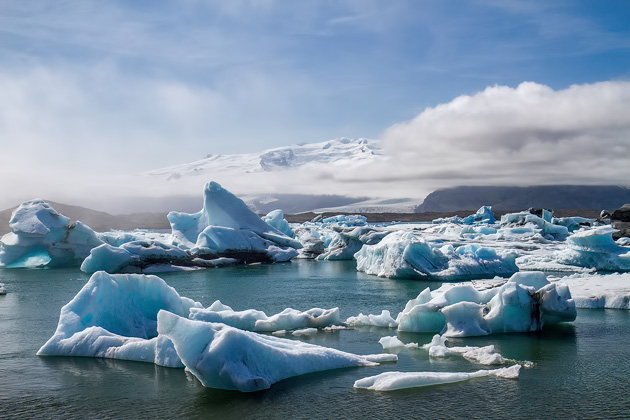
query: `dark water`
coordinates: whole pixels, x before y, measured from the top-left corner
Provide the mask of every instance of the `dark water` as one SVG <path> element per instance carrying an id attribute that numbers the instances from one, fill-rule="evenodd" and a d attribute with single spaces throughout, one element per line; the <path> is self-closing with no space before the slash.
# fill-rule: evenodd
<path id="1" fill-rule="evenodd" d="M 503 335 L 455 340 L 451 344 L 494 345 L 505 357 L 536 362 L 535 368 L 521 370 L 519 380 L 482 378 L 462 383 L 384 393 L 352 389 L 355 380 L 390 370 L 411 371 L 471 371 L 483 368 L 460 358 L 431 361 L 423 350 L 404 350 L 399 353 L 399 362 L 372 368 L 354 368 L 311 374 L 281 381 L 268 390 L 249 394 L 207 389 L 183 370 L 164 368 L 145 363 L 83 358 L 40 358 L 34 354 L 55 330 L 60 308 L 74 296 L 88 277 L 77 270 L 0 270 L 0 282 L 6 283 L 8 294 L 0 297 L 0 418 L 259 418 L 264 419 L 305 418 L 625 418 L 630 417 L 630 311 L 598 310 L 579 310 L 575 324 L 552 327 L 540 333 Z M 353 315 L 389 309 L 394 316 L 428 284 L 415 281 L 396 281 L 369 276 L 355 271 L 353 262 L 328 262 L 296 261 L 288 264 L 241 267 L 162 275 L 181 295 L 198 300 L 207 306 L 217 299 L 237 310 L 255 308 L 272 314 L 289 306 L 301 310 L 313 307 L 340 307 L 342 319 Z M 395 334 L 395 330 L 365 328 L 353 330 L 318 333 L 310 342 L 361 354 L 382 352 L 379 337 Z M 399 334 L 404 342 L 427 343 L 431 334 Z"/>

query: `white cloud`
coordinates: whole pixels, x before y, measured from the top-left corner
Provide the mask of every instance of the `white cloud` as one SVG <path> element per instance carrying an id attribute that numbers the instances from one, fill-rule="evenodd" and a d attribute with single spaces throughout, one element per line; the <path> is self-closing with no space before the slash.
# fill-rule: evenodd
<path id="1" fill-rule="evenodd" d="M 516 88 L 493 86 L 471 96 L 461 96 L 448 103 L 426 109 L 411 121 L 394 125 L 383 134 L 384 145 L 392 156 L 401 178 L 414 179 L 440 187 L 458 185 L 517 185 L 577 183 L 599 184 L 608 183 L 626 185 L 630 183 L 630 83 L 620 81 L 571 86 L 567 89 L 555 91 L 547 86 L 529 82 L 522 83 Z"/>

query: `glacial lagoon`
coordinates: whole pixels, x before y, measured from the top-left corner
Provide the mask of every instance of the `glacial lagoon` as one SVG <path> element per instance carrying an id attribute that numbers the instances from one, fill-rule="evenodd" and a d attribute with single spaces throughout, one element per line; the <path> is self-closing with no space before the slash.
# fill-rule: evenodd
<path id="1" fill-rule="evenodd" d="M 630 372 L 630 335 L 626 332 L 630 321 L 630 312 L 625 310 L 579 309 L 577 319 L 572 323 L 548 326 L 539 332 L 450 339 L 448 344 L 480 346 L 494 344 L 498 352 L 508 358 L 534 362 L 534 367 L 522 369 L 517 381 L 487 377 L 454 384 L 387 392 L 377 392 L 353 389 L 355 380 L 390 371 L 469 372 L 486 368 L 461 358 L 431 359 L 423 349 L 401 349 L 397 363 L 384 363 L 379 366 L 341 369 L 309 374 L 280 381 L 264 392 L 244 393 L 205 388 L 186 370 L 160 367 L 147 363 L 79 357 L 41 357 L 34 355 L 55 331 L 61 307 L 73 298 L 90 277 L 76 269 L 0 269 L 0 282 L 6 284 L 7 294 L 0 297 L 0 417 L 67 418 L 172 418 L 176 417 L 259 418 L 460 418 L 627 417 L 630 413 L 630 396 L 625 389 Z M 181 294 L 207 306 L 218 299 L 237 310 L 255 308 L 271 314 L 290 307 L 300 310 L 339 307 L 342 319 L 362 313 L 378 313 L 385 308 L 396 314 L 425 287 L 438 288 L 442 283 L 380 278 L 356 271 L 356 261 L 330 261 L 294 260 L 289 263 L 229 267 L 180 273 L 161 273 L 161 277 Z M 358 354 L 382 353 L 380 337 L 396 335 L 404 342 L 429 343 L 432 333 L 398 333 L 394 328 L 358 327 L 352 330 L 322 331 L 311 337 L 293 338 Z"/>

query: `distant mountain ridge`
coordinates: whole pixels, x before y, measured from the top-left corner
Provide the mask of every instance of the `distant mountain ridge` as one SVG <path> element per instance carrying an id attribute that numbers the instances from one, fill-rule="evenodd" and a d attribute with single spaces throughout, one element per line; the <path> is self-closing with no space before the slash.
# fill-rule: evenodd
<path id="1" fill-rule="evenodd" d="M 162 178 L 166 180 L 174 180 L 191 176 L 197 176 L 209 173 L 248 173 L 281 171 L 293 169 L 309 164 L 341 164 L 364 163 L 372 161 L 382 156 L 380 141 L 361 138 L 353 139 L 339 138 L 323 142 L 302 144 L 279 147 L 256 153 L 221 155 L 209 155 L 202 159 L 196 161 L 153 170 L 141 173 L 140 175 Z"/>
<path id="2" fill-rule="evenodd" d="M 477 209 L 484 205 L 491 205 L 494 210 L 511 210 L 526 209 L 530 207 L 559 209 L 569 209 L 614 210 L 626 203 L 630 203 L 630 188 L 621 186 L 561 185 L 518 187 L 512 186 L 488 186 L 478 187 L 464 186 L 437 190 L 428 195 L 422 204 L 415 208 L 415 212 L 442 212 Z"/>

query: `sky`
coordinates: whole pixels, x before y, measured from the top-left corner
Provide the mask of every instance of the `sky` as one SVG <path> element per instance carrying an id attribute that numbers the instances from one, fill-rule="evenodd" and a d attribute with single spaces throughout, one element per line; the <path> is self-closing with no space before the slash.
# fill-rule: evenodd
<path id="1" fill-rule="evenodd" d="M 166 195 L 175 193 L 169 186 L 149 185 L 128 175 L 199 159 L 211 154 L 247 153 L 303 142 L 319 142 L 339 137 L 380 139 L 391 158 L 386 163 L 357 172 L 340 172 L 318 187 L 330 193 L 421 198 L 434 189 L 458 185 L 492 185 L 573 183 L 630 185 L 630 1 L 464 1 L 276 0 L 79 1 L 0 0 L 0 210 L 36 196 L 61 201 L 99 205 L 131 195 Z M 309 191 L 310 185 L 305 177 L 272 185 L 279 191 Z M 239 185 L 237 193 L 253 193 L 261 184 L 218 178 L 221 183 Z"/>

